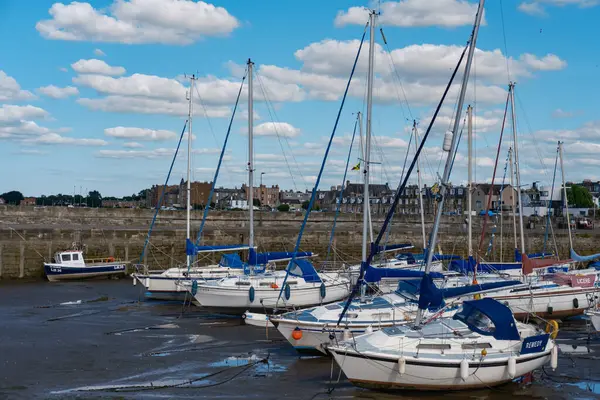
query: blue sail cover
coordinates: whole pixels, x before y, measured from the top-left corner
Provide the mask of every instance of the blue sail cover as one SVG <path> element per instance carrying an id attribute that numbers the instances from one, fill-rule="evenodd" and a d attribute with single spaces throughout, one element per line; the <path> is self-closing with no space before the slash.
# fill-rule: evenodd
<path id="1" fill-rule="evenodd" d="M 235 253 L 231 254 L 223 254 L 219 263 L 219 266 L 223 267 L 227 267 L 237 269 L 243 269 L 244 265 L 238 253 Z"/>
<path id="2" fill-rule="evenodd" d="M 412 264 L 423 263 L 425 262 L 426 253 L 401 253 L 396 256 L 397 261 L 398 260 L 402 261 L 406 260 L 408 264 Z M 446 261 L 451 260 L 460 259 L 460 256 L 454 255 L 434 254 L 433 261 Z"/>
<path id="3" fill-rule="evenodd" d="M 419 290 L 419 299 L 418 303 L 420 309 L 436 310 L 442 308 L 445 304 L 444 299 L 479 293 L 491 290 L 519 285 L 523 282 L 515 280 L 511 281 L 493 282 L 452 288 L 440 289 L 434 284 L 432 277 L 429 275 L 422 278 Z"/>
<path id="4" fill-rule="evenodd" d="M 309 260 L 301 259 L 295 259 L 292 265 L 288 265 L 289 276 L 290 275 L 298 277 L 302 277 L 306 282 L 313 283 L 317 283 L 322 281 L 318 274 L 311 262 Z"/>
<path id="5" fill-rule="evenodd" d="M 511 310 L 505 305 L 491 298 L 486 298 L 479 300 L 464 301 L 462 310 L 455 314 L 453 319 L 461 321 L 468 325 L 470 329 L 485 335 L 490 335 L 490 332 L 480 330 L 477 326 L 466 321 L 471 321 L 471 317 L 478 321 L 477 313 L 481 313 L 488 317 L 494 325 L 494 329 L 492 335 L 496 340 L 520 340 L 520 336 Z"/>
<path id="6" fill-rule="evenodd" d="M 214 252 L 233 251 L 244 250 L 248 249 L 248 245 L 223 245 L 205 246 L 195 245 L 190 239 L 186 239 L 186 255 L 193 255 L 204 252 Z"/>
<path id="7" fill-rule="evenodd" d="M 258 265 L 267 264 L 268 262 L 287 261 L 291 260 L 294 253 L 292 252 L 276 252 L 256 253 L 255 249 L 250 249 L 249 256 L 249 264 Z M 312 252 L 296 252 L 296 258 L 300 259 L 314 256 Z"/>
<path id="8" fill-rule="evenodd" d="M 522 264 L 519 262 L 512 262 L 508 263 L 481 263 L 477 269 L 477 273 L 492 273 L 516 269 L 520 270 L 522 268 Z M 457 272 L 463 274 L 473 274 L 477 264 L 473 257 L 470 257 L 466 260 L 461 259 L 459 260 L 452 260 L 448 267 L 448 270 Z"/>
<path id="9" fill-rule="evenodd" d="M 408 269 L 396 268 L 378 268 L 371 266 L 367 266 L 364 277 L 364 281 L 372 283 L 381 281 L 382 278 L 391 278 L 408 279 L 421 278 L 425 275 L 423 271 L 417 271 Z M 442 273 L 431 272 L 430 274 L 433 278 L 437 278 L 441 279 L 444 277 Z"/>
<path id="10" fill-rule="evenodd" d="M 596 259 L 600 258 L 600 253 L 594 254 L 595 255 L 582 256 L 578 255 L 574 250 L 575 249 L 571 249 L 570 252 L 570 256 L 574 261 L 581 262 L 585 262 L 592 261 Z"/>

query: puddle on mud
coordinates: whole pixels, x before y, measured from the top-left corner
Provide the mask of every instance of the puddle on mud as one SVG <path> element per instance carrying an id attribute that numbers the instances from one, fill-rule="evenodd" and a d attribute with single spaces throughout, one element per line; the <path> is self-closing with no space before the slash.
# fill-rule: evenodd
<path id="1" fill-rule="evenodd" d="M 231 356 L 219 361 L 207 364 L 210 367 L 238 367 L 251 364 L 255 364 L 255 371 L 257 375 L 262 375 L 274 372 L 286 372 L 287 367 L 276 363 L 266 356 L 259 356 L 254 353 L 248 353 L 244 355 Z"/>

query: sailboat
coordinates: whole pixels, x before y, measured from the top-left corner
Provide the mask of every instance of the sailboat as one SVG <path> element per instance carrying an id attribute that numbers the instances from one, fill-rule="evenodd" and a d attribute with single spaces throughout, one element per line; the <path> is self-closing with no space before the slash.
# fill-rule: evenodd
<path id="1" fill-rule="evenodd" d="M 250 249 L 245 245 L 217 245 L 213 246 L 200 246 L 194 249 L 194 255 L 217 252 L 224 253 L 219 263 L 215 265 L 208 265 L 202 266 L 192 265 L 191 255 L 186 253 L 186 264 L 183 266 L 170 268 L 163 271 L 149 271 L 144 265 L 144 270 L 132 274 L 134 286 L 138 282 L 146 288 L 144 295 L 146 299 L 184 301 L 188 293 L 185 283 L 194 280 L 199 280 L 203 281 L 221 279 L 230 275 L 243 273 L 243 264 L 237 252 Z M 191 229 L 191 166 L 193 103 L 194 84 L 196 79 L 192 74 L 190 81 L 188 118 L 186 126 L 188 131 L 187 152 L 187 174 L 186 201 L 187 205 L 186 220 L 186 243 L 190 241 Z M 226 146 L 229 135 L 228 131 L 223 147 L 222 153 Z M 239 99 L 239 95 L 231 119 L 233 120 Z M 214 189 L 218 172 L 218 167 L 212 185 Z M 209 207 L 205 208 L 203 223 L 206 218 Z M 148 239 L 152 229 L 152 225 L 148 233 Z M 158 203 L 156 213 L 160 207 Z"/>
<path id="2" fill-rule="evenodd" d="M 300 354 L 326 355 L 328 346 L 364 333 L 385 328 L 404 325 L 415 319 L 418 301 L 420 280 L 424 277 L 424 272 L 419 270 L 424 264 L 399 267 L 388 264 L 367 263 L 366 243 L 367 233 L 366 227 L 363 231 L 363 263 L 367 265 L 360 285 L 377 285 L 380 292 L 387 293 L 392 281 L 395 285 L 392 293 L 374 296 L 363 296 L 358 300 L 352 301 L 341 324 L 337 322 L 341 311 L 344 309 L 344 302 L 337 303 L 300 310 L 270 317 L 270 321 Z M 444 290 L 443 297 L 452 300 L 455 304 L 474 295 L 498 290 L 508 287 L 523 286 L 520 281 L 510 281 L 494 279 L 496 282 L 471 285 L 469 278 L 454 274 L 448 275 L 437 272 L 430 272 L 429 277 L 434 278 Z M 427 310 L 433 315 L 452 316 L 457 309 L 457 305 L 451 308 L 432 308 Z M 374 58 L 370 52 L 368 80 L 373 79 Z M 371 19 L 371 29 L 370 48 L 374 48 L 374 20 Z M 383 251 L 385 246 L 371 246 L 371 255 Z M 424 217 L 421 213 L 424 249 L 426 246 Z M 418 156 L 416 160 L 419 188 L 421 187 Z M 371 104 L 372 92 L 367 90 L 367 105 Z M 417 143 L 416 123 L 413 123 L 413 132 Z M 367 150 L 369 147 L 369 128 L 367 124 Z M 371 110 L 368 105 L 367 111 L 369 120 Z M 365 187 L 364 195 L 369 193 Z M 364 202 L 369 201 L 366 195 Z M 369 179 L 365 179 L 366 187 Z M 399 187 L 398 194 L 403 190 Z"/>
<path id="3" fill-rule="evenodd" d="M 428 321 L 424 321 L 424 312 L 431 307 L 443 306 L 443 297 L 430 275 L 430 266 L 433 254 L 429 253 L 425 273 L 420 285 L 417 315 L 414 322 L 407 326 L 394 326 L 360 336 L 328 348 L 332 353 L 337 363 L 353 384 L 370 388 L 385 389 L 452 390 L 493 386 L 506 382 L 530 372 L 550 362 L 554 369 L 557 365 L 557 348 L 550 335 L 533 326 L 516 322 L 510 308 L 491 298 L 465 301 L 460 311 L 451 318 L 444 317 Z M 449 134 L 451 140 L 445 141 L 444 150 L 448 153 L 441 183 L 439 204 L 430 238 L 430 247 L 435 248 L 448 184 L 458 137 L 452 133 L 458 131 L 472 61 L 485 0 L 480 0 L 477 15 L 468 48 L 468 54 L 456 111 L 453 129 Z M 343 310 L 338 321 L 342 321 L 352 299 L 355 289 Z M 376 14 L 374 10 L 369 16 L 372 33 Z M 390 212 L 384 222 L 382 232 L 386 229 L 391 216 Z M 432 117 L 435 121 L 440 106 Z M 398 192 L 394 200 L 394 205 L 399 199 Z M 382 239 L 380 233 L 374 245 Z M 372 253 L 364 266 L 368 266 Z M 429 128 L 423 140 L 429 135 Z"/>
<path id="4" fill-rule="evenodd" d="M 244 265 L 244 273 L 210 282 L 194 280 L 186 283 L 186 288 L 192 295 L 196 304 L 204 308 L 226 313 L 241 314 L 248 310 L 253 311 L 305 307 L 337 301 L 346 297 L 349 293 L 350 281 L 345 272 L 317 272 L 311 262 L 304 257 L 311 254 L 298 251 L 298 244 L 293 252 L 265 253 L 256 253 L 254 243 L 254 215 L 252 205 L 249 209 L 249 256 L 248 263 Z M 249 189 L 248 204 L 253 204 L 253 84 L 253 62 L 248 59 L 248 139 L 249 143 L 248 166 L 248 178 Z M 265 271 L 261 266 L 275 259 L 289 261 L 286 271 Z M 192 255 L 198 250 L 195 245 L 187 245 L 188 255 Z M 310 211 L 310 206 L 306 214 L 306 219 Z"/>

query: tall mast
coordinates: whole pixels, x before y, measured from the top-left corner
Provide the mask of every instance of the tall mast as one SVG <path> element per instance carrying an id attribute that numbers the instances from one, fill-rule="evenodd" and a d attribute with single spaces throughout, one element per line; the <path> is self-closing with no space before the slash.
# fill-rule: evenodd
<path id="1" fill-rule="evenodd" d="M 186 197 L 186 239 L 190 239 L 191 223 L 191 158 L 192 136 L 193 99 L 194 83 L 196 78 L 193 74 L 190 78 L 189 107 L 188 114 L 188 137 L 187 160 L 187 174 Z M 188 254 L 186 257 L 186 264 L 189 269 L 191 259 Z"/>
<path id="2" fill-rule="evenodd" d="M 523 226 L 523 213 L 521 197 L 521 185 L 520 176 L 519 157 L 518 153 L 517 132 L 516 122 L 515 105 L 515 99 L 514 95 L 515 83 L 511 82 L 509 85 L 509 91 L 511 95 L 511 109 L 513 130 L 514 150 L 515 165 L 516 177 L 516 181 L 518 198 L 519 218 L 520 228 L 521 250 L 522 254 L 526 254 Z"/>
<path id="3" fill-rule="evenodd" d="M 469 105 L 467 109 L 468 121 L 468 198 L 467 196 L 468 204 L 468 256 L 473 257 L 472 234 L 472 197 L 473 185 L 472 178 L 473 162 L 472 158 L 473 144 L 472 117 L 472 107 Z"/>
<path id="4" fill-rule="evenodd" d="M 370 27 L 369 65 L 367 88 L 367 110 L 366 133 L 365 146 L 364 169 L 363 168 L 364 178 L 363 205 L 363 231 L 362 254 L 362 261 L 366 263 L 368 254 L 367 251 L 367 239 L 369 231 L 369 201 L 369 181 L 370 159 L 372 116 L 372 103 L 373 81 L 374 59 L 374 48 L 375 24 L 376 10 L 370 11 L 370 19 L 369 23 Z"/>
<path id="5" fill-rule="evenodd" d="M 365 156 L 363 145 L 363 138 L 362 140 L 363 133 L 362 114 L 359 110 L 359 112 L 357 112 L 359 128 L 359 134 L 360 152 L 361 156 L 360 156 L 364 164 Z M 370 204 L 369 202 L 369 207 L 367 215 L 368 216 L 369 224 L 369 238 L 370 242 L 373 242 L 373 232 L 371 215 Z"/>
<path id="6" fill-rule="evenodd" d="M 457 138 L 456 132 L 458 132 L 462 110 L 464 103 L 471 66 L 476 45 L 477 38 L 483 12 L 485 0 L 480 0 L 475 22 L 469 47 L 468 54 L 457 106 L 453 128 L 451 133 L 452 137 L 449 148 L 444 147 L 448 152 L 440 187 L 440 192 L 441 198 L 439 202 L 434 223 L 431 234 L 429 250 L 427 253 L 427 260 L 424 274 L 428 274 L 430 269 L 434 251 L 436 245 L 439 226 L 443 212 L 443 208 L 453 160 L 453 154 L 455 150 Z M 423 314 L 423 310 L 419 309 L 415 321 L 416 326 L 420 325 Z"/>
<path id="7" fill-rule="evenodd" d="M 426 237 L 425 226 L 424 209 L 422 191 L 422 182 L 419 157 L 417 159 L 417 163 L 416 163 L 418 183 L 419 199 L 421 220 L 423 247 L 424 251 L 427 246 Z M 418 151 L 419 143 L 419 138 L 416 120 L 413 120 L 413 130 L 415 142 L 415 150 Z"/>
<path id="8" fill-rule="evenodd" d="M 559 147 L 560 163 L 561 169 L 562 179 L 564 194 L 565 201 L 566 215 L 570 245 L 570 249 L 573 249 L 573 244 L 570 224 L 570 220 L 568 204 L 567 190 L 566 186 L 564 170 L 563 163 L 563 143 L 559 141 L 558 145 Z"/>
<path id="9" fill-rule="evenodd" d="M 516 198 L 518 191 L 515 190 L 514 183 L 513 159 L 512 152 L 512 147 L 510 147 L 508 151 L 509 153 L 510 178 L 510 184 L 513 192 L 511 198 L 512 196 L 512 204 L 513 226 L 514 249 L 518 249 L 517 240 L 517 236 L 516 225 L 517 227 L 516 218 Z"/>
<path id="10" fill-rule="evenodd" d="M 249 224 L 249 238 L 248 245 L 251 250 L 254 246 L 254 219 L 253 200 L 254 196 L 253 189 L 253 175 L 254 171 L 253 164 L 253 68 L 254 64 L 249 58 L 247 63 L 248 73 L 248 153 L 248 180 L 249 192 L 248 196 L 249 216 L 250 221 Z"/>

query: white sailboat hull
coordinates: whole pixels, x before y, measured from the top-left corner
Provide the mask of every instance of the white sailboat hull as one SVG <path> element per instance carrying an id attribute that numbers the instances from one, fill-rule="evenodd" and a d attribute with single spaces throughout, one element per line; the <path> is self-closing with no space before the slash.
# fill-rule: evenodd
<path id="1" fill-rule="evenodd" d="M 321 283 L 305 284 L 298 288 L 292 288 L 290 292 L 290 298 L 286 300 L 283 294 L 279 300 L 280 288 L 255 288 L 254 300 L 250 301 L 249 288 L 242 289 L 233 287 L 225 287 L 207 284 L 199 285 L 194 296 L 197 303 L 204 308 L 240 314 L 247 310 L 256 311 L 291 308 L 297 308 L 308 307 L 341 300 L 349 295 L 349 282 L 343 282 L 326 285 L 326 296 L 321 298 Z"/>
<path id="2" fill-rule="evenodd" d="M 327 349 L 329 345 L 334 345 L 344 340 L 344 327 L 325 327 L 321 324 L 311 324 L 298 321 L 281 320 L 277 320 L 275 324 L 278 330 L 293 346 L 298 353 L 305 355 L 328 355 L 329 353 Z M 351 338 L 359 335 L 364 334 L 369 324 L 362 324 L 358 325 L 354 324 L 349 327 L 347 331 Z M 292 333 L 297 327 L 302 331 L 302 335 L 300 339 L 294 339 Z M 387 326 L 393 326 L 393 323 L 379 325 L 377 329 Z M 400 325 L 399 322 L 394 325 Z"/>
<path id="3" fill-rule="evenodd" d="M 360 354 L 348 349 L 332 348 L 332 352 L 336 361 L 350 381 L 357 386 L 375 389 L 390 390 L 394 389 L 421 390 L 458 390 L 482 388 L 503 384 L 528 373 L 549 363 L 551 359 L 551 350 L 554 345 L 549 343 L 548 348 L 543 352 L 516 357 L 516 374 L 510 378 L 508 364 L 509 360 L 508 356 L 501 359 L 496 358 L 480 361 L 479 355 L 474 359 L 469 359 L 468 379 L 461 378 L 460 360 L 453 360 L 435 359 L 424 357 L 406 357 L 405 371 L 401 375 L 398 359 L 382 356 L 378 354 L 364 353 Z"/>
<path id="4" fill-rule="evenodd" d="M 192 280 L 205 281 L 220 279 L 227 277 L 233 273 L 232 271 L 238 272 L 241 270 L 235 270 L 225 267 L 220 267 L 216 266 L 198 267 L 194 268 L 188 273 L 187 268 L 171 268 L 161 273 L 147 274 L 132 274 L 134 285 L 138 282 L 146 288 L 145 298 L 152 300 L 170 300 L 183 301 L 188 291 L 186 287 Z"/>
<path id="5" fill-rule="evenodd" d="M 513 311 L 515 318 L 520 319 L 526 318 L 531 314 L 535 314 L 543 318 L 556 319 L 566 318 L 583 314 L 585 310 L 591 307 L 595 304 L 594 294 L 597 289 L 593 288 L 570 288 L 567 290 L 553 290 L 537 291 L 532 294 L 528 293 L 518 294 L 494 294 L 489 296 L 505 304 Z"/>

